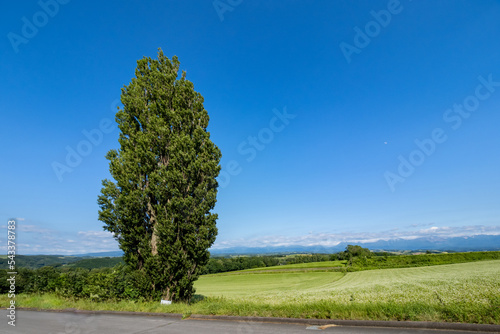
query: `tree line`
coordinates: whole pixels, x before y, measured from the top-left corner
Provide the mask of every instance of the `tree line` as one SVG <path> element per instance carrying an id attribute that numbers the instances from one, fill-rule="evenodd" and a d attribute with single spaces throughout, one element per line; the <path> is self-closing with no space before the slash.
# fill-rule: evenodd
<path id="1" fill-rule="evenodd" d="M 100 301 L 109 299 L 116 300 L 152 300 L 159 297 L 160 292 L 155 293 L 151 293 L 146 280 L 134 270 L 122 264 L 119 264 L 112 268 L 91 269 L 64 267 L 54 267 L 48 266 L 36 269 L 24 268 L 17 268 L 16 283 L 16 294 L 23 293 L 31 294 L 34 293 L 53 293 L 62 297 L 78 299 L 83 298 L 95 301 Z M 9 289 L 7 270 L 2 269 L 0 272 L 0 293 L 7 293 Z"/>

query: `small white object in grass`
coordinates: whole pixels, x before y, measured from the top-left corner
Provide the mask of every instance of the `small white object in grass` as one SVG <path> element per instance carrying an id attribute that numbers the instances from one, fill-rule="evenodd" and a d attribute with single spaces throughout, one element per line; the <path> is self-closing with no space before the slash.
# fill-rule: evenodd
<path id="1" fill-rule="evenodd" d="M 161 305 L 169 305 L 173 302 L 172 301 L 168 300 L 161 300 Z"/>

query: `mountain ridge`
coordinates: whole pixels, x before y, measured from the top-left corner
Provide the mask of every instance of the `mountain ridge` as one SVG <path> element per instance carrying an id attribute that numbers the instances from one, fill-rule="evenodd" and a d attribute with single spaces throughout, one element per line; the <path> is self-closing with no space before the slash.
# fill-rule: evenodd
<path id="1" fill-rule="evenodd" d="M 356 244 L 374 251 L 419 251 L 423 250 L 448 251 L 460 252 L 475 251 L 489 251 L 500 250 L 500 235 L 477 235 L 473 236 L 453 237 L 448 238 L 440 237 L 424 237 L 407 240 L 401 238 L 362 243 L 363 242 L 342 242 L 334 246 L 311 245 L 309 246 L 298 245 L 278 246 L 256 247 L 245 247 L 245 246 L 211 249 L 210 252 L 215 255 L 222 254 L 252 254 L 285 253 L 295 253 L 299 252 L 310 253 L 331 253 L 343 251 L 350 244 Z"/>
<path id="2" fill-rule="evenodd" d="M 313 245 L 306 246 L 302 245 L 273 246 L 259 247 L 242 246 L 222 248 L 215 248 L 209 250 L 212 255 L 219 255 L 268 254 L 291 253 L 335 253 L 345 250 L 346 246 L 350 244 L 356 244 L 374 251 L 424 251 L 428 250 L 441 251 L 466 252 L 471 251 L 491 251 L 500 250 L 500 235 L 475 235 L 473 236 L 449 237 L 424 237 L 412 239 L 406 239 L 400 238 L 385 240 L 380 240 L 373 242 L 356 242 L 345 241 L 333 246 Z M 99 252 L 80 254 L 65 255 L 65 256 L 84 257 L 119 257 L 123 256 L 123 251 L 109 251 L 107 252 Z"/>

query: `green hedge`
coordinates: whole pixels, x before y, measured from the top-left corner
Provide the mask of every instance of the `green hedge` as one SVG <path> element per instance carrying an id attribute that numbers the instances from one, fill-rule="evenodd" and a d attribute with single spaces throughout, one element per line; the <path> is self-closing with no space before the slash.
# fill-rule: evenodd
<path id="1" fill-rule="evenodd" d="M 148 288 L 145 278 L 140 271 L 133 271 L 124 265 L 118 265 L 112 268 L 98 269 L 89 270 L 84 268 L 65 268 L 43 267 L 38 269 L 18 268 L 16 278 L 16 293 L 54 293 L 62 297 L 75 298 L 89 298 L 96 301 L 103 300 L 118 300 L 122 299 L 133 300 L 148 300 L 160 298 L 160 293 L 152 291 Z M 0 294 L 8 293 L 9 289 L 9 284 L 7 280 L 7 270 L 0 270 Z"/>
<path id="2" fill-rule="evenodd" d="M 500 251 L 487 251 L 485 252 L 477 252 L 455 253 L 408 255 L 392 256 L 359 257 L 352 258 L 352 269 L 357 270 L 383 269 L 388 268 L 400 268 L 415 267 L 437 265 L 472 262 L 483 260 L 491 260 L 500 259 Z"/>

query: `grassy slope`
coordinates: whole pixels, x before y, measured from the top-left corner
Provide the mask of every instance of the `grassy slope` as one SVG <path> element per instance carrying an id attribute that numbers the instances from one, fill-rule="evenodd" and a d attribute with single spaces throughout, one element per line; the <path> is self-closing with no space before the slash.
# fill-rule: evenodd
<path id="1" fill-rule="evenodd" d="M 500 260 L 413 268 L 373 270 L 347 273 L 327 272 L 279 273 L 249 273 L 245 275 L 209 275 L 201 277 L 196 283 L 197 293 L 207 297 L 190 305 L 181 303 L 161 307 L 158 302 L 133 303 L 124 301 L 116 302 L 93 303 L 89 300 L 71 301 L 50 295 L 38 296 L 18 295 L 16 304 L 22 307 L 99 309 L 161 312 L 258 316 L 347 319 L 440 321 L 500 324 Z M 8 301 L 7 296 L 0 296 L 0 305 L 5 306 Z"/>
<path id="2" fill-rule="evenodd" d="M 207 296 L 223 296 L 229 299 L 247 300 L 258 297 L 260 301 L 272 304 L 295 301 L 300 302 L 323 300 L 340 304 L 347 305 L 354 301 L 362 303 L 381 302 L 391 302 L 404 303 L 417 300 L 429 304 L 442 304 L 467 302 L 477 304 L 489 304 L 491 300 L 500 298 L 500 260 L 459 264 L 399 269 L 389 269 L 353 272 L 344 274 L 335 272 L 322 272 L 234 275 L 214 275 L 202 276 L 195 284 L 198 293 Z"/>
<path id="3" fill-rule="evenodd" d="M 287 294 L 296 291 L 303 291 L 320 286 L 329 284 L 342 278 L 344 274 L 340 273 L 316 272 L 307 272 L 305 273 L 283 273 L 261 274 L 231 275 L 218 274 L 202 276 L 195 284 L 198 293 L 207 296 L 220 296 L 238 299 L 241 297 L 252 299 L 259 298 L 269 295 L 280 294 Z"/>
<path id="4" fill-rule="evenodd" d="M 341 267 L 345 267 L 346 261 L 325 261 L 323 262 L 315 262 L 295 264 L 276 266 L 258 268 L 248 269 L 239 272 L 257 271 L 268 270 L 273 270 L 296 269 L 311 269 L 326 268 Z"/>

